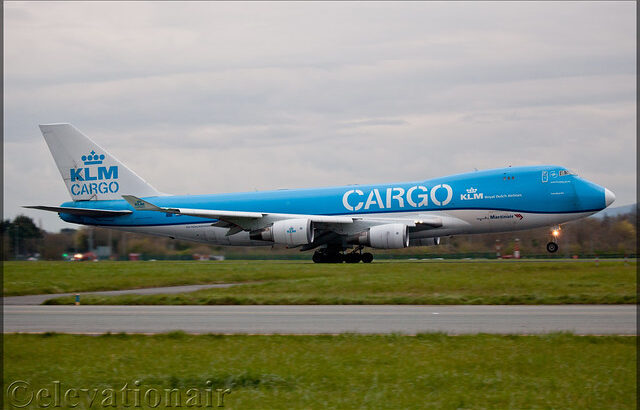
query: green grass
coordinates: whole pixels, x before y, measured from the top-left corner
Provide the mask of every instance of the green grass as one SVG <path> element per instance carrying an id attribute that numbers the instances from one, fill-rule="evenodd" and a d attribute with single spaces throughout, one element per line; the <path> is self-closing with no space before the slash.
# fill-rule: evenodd
<path id="1" fill-rule="evenodd" d="M 5 294 L 112 289 L 172 285 L 192 283 L 247 282 L 243 285 L 224 289 L 209 289 L 185 294 L 157 295 L 82 296 L 82 304 L 444 304 L 499 304 L 636 303 L 636 264 L 612 261 L 600 262 L 598 266 L 593 262 L 495 262 L 490 263 L 420 262 L 382 262 L 370 264 L 338 265 L 294 262 L 252 261 L 248 262 L 131 262 L 12 264 L 5 267 Z M 48 301 L 57 304 L 73 304 L 73 296 Z"/>
<path id="2" fill-rule="evenodd" d="M 292 336 L 191 335 L 173 333 L 153 336 L 135 335 L 86 336 L 53 334 L 37 335 L 4 335 L 4 393 L 7 400 L 7 385 L 17 380 L 27 381 L 32 389 L 47 388 L 53 391 L 53 381 L 60 381 L 62 394 L 68 388 L 107 389 L 120 390 L 126 382 L 132 389 L 136 380 L 140 381 L 141 396 L 148 389 L 179 389 L 184 403 L 187 388 L 204 390 L 206 381 L 210 380 L 213 388 L 230 388 L 232 393 L 224 398 L 225 409 L 416 408 L 469 409 L 473 408 L 518 409 L 556 408 L 561 409 L 626 409 L 636 407 L 636 337 L 604 336 L 576 336 L 568 334 L 553 334 L 541 336 L 500 336 L 496 335 L 448 336 L 441 334 L 424 334 L 416 336 L 384 335 Z M 117 407 L 123 408 L 119 392 Z"/>
<path id="3" fill-rule="evenodd" d="M 97 263 L 91 262 L 41 262 L 4 262 L 3 296 L 60 293 L 106 290 L 130 289 L 146 287 L 253 281 L 272 279 L 283 279 L 292 275 L 311 276 L 317 274 L 313 272 L 303 273 L 299 272 L 299 265 L 291 266 L 285 262 L 262 261 L 254 262 L 202 262 L 198 261 L 116 262 L 102 261 Z"/>

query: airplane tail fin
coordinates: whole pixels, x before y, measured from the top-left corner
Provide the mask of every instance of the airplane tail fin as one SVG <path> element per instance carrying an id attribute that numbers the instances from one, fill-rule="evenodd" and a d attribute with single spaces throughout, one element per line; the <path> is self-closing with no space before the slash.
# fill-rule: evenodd
<path id="1" fill-rule="evenodd" d="M 121 199 L 123 194 L 134 195 L 142 197 L 163 195 L 144 180 L 106 151 L 70 124 L 48 124 L 39 126 L 47 144 L 71 196 L 74 201 L 91 200 L 110 200 Z"/>

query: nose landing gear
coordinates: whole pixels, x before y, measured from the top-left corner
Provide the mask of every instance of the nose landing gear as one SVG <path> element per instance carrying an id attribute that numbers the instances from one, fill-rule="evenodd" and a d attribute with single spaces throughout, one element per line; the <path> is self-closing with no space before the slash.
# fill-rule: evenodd
<path id="1" fill-rule="evenodd" d="M 552 234 L 552 239 L 548 244 L 547 242 L 546 248 L 549 253 L 555 253 L 559 248 L 557 241 L 560 232 L 560 228 L 561 227 L 557 226 L 552 229 L 551 236 Z"/>

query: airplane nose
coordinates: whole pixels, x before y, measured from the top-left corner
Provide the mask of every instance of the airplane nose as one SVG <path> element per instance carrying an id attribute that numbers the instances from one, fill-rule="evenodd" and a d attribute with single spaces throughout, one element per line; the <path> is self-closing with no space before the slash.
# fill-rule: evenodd
<path id="1" fill-rule="evenodd" d="M 605 195 L 605 199 L 606 207 L 607 207 L 612 204 L 615 200 L 615 194 L 611 191 L 609 189 L 605 188 L 604 191 Z"/>

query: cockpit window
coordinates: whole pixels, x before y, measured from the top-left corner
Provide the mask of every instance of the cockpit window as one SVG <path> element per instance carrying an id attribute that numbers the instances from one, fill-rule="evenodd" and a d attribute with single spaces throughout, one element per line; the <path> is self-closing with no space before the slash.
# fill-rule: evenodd
<path id="1" fill-rule="evenodd" d="M 574 172 L 569 170 L 560 170 L 559 172 L 559 176 L 572 175 L 578 175 Z"/>

